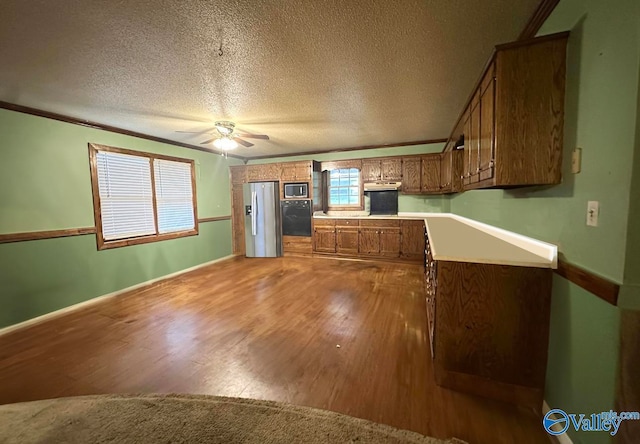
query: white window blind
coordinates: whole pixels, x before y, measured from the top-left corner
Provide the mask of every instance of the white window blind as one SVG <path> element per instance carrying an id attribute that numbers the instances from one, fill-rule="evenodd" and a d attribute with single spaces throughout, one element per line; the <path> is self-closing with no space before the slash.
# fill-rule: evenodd
<path id="1" fill-rule="evenodd" d="M 97 167 L 103 237 L 106 240 L 113 240 L 155 234 L 156 230 L 153 209 L 150 158 L 110 152 L 97 151 Z"/>
<path id="2" fill-rule="evenodd" d="M 158 219 L 158 229 L 160 234 L 194 229 L 195 225 L 193 201 L 193 193 L 191 177 L 191 163 L 154 159 L 154 174 Z"/>

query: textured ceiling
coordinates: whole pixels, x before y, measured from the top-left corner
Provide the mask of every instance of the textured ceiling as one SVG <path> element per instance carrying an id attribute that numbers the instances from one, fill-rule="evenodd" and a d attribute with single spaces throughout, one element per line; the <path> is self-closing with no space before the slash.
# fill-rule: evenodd
<path id="1" fill-rule="evenodd" d="M 234 154 L 248 157 L 442 138 L 447 137 L 494 44 L 516 40 L 540 0 L 310 0 L 292 1 L 100 0 L 1 0 L 0 9 L 0 100 L 196 145 L 211 137 L 176 133 L 175 130 L 208 130 L 216 119 L 233 120 L 242 130 L 270 135 L 271 141 L 256 140 L 253 148 L 238 148 Z"/>

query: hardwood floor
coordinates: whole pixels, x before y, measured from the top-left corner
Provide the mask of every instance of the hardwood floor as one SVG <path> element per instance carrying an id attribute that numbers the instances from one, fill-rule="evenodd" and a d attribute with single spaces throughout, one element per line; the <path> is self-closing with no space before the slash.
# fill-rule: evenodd
<path id="1" fill-rule="evenodd" d="M 0 404 L 55 397 L 103 393 L 138 392 L 186 392 L 266 399 L 328 409 L 441 438 L 456 437 L 472 443 L 549 443 L 536 414 L 505 404 L 441 388 L 435 385 L 426 331 L 427 324 L 421 268 L 412 264 L 346 261 L 331 259 L 285 257 L 274 259 L 236 258 L 212 265 L 0 337 Z"/>

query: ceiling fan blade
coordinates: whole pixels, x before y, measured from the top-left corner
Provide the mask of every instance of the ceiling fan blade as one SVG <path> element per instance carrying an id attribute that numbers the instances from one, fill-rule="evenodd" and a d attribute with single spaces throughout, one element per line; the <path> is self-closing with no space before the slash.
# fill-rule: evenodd
<path id="1" fill-rule="evenodd" d="M 248 138 L 260 139 L 265 140 L 269 140 L 269 136 L 261 134 L 254 134 L 242 132 L 233 132 L 236 134 L 241 137 Z"/>
<path id="2" fill-rule="evenodd" d="M 215 134 L 213 133 L 208 133 L 209 130 L 195 131 L 183 131 L 177 130 L 176 133 L 181 133 L 198 134 Z"/>
<path id="3" fill-rule="evenodd" d="M 208 144 L 212 142 L 217 139 L 219 138 L 217 137 L 201 142 L 200 144 Z"/>
<path id="4" fill-rule="evenodd" d="M 235 137 L 232 139 L 236 141 L 240 144 L 246 147 L 250 147 L 255 145 L 252 143 L 237 137 Z"/>

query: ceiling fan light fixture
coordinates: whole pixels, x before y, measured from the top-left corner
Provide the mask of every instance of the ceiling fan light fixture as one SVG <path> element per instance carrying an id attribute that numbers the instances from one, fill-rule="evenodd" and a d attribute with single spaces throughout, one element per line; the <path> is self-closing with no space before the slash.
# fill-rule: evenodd
<path id="1" fill-rule="evenodd" d="M 231 150 L 237 148 L 238 144 L 237 142 L 232 139 L 228 137 L 222 137 L 213 141 L 213 144 L 215 147 L 224 151 Z"/>
<path id="2" fill-rule="evenodd" d="M 236 125 L 232 122 L 228 121 L 217 121 L 214 125 L 217 130 L 220 134 L 224 136 L 228 136 L 232 134 Z"/>

